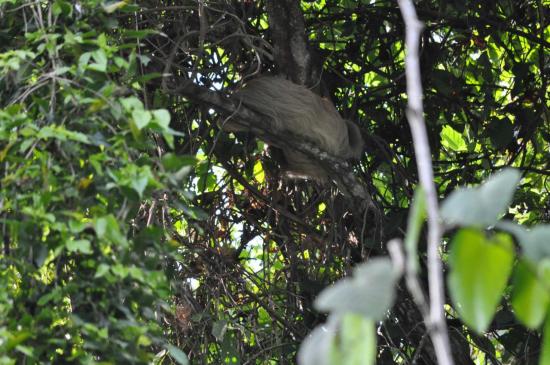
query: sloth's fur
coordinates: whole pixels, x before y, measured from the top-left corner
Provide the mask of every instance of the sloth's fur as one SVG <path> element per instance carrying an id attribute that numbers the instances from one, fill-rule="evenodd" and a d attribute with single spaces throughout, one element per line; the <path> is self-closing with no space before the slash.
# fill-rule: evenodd
<path id="1" fill-rule="evenodd" d="M 232 96 L 247 107 L 269 117 L 271 129 L 276 132 L 290 132 L 294 135 L 314 143 L 322 150 L 343 159 L 357 158 L 361 156 L 364 142 L 357 126 L 351 122 L 343 119 L 330 101 L 320 97 L 308 89 L 281 78 L 275 77 L 261 77 L 250 82 Z M 327 174 L 318 162 L 294 150 L 280 146 L 270 138 L 267 142 L 282 149 L 286 160 L 285 170 L 288 176 L 296 178 L 309 178 L 321 181 L 326 180 Z M 262 132 L 253 126 L 240 120 L 231 119 L 223 126 L 224 130 L 233 132 L 246 131 L 251 131 L 261 139 L 266 139 Z"/>

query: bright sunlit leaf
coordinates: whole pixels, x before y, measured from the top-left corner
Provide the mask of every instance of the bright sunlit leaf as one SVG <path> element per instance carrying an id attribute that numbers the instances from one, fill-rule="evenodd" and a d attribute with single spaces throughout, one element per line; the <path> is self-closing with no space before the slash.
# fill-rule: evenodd
<path id="1" fill-rule="evenodd" d="M 487 329 L 499 303 L 511 272 L 514 258 L 513 243 L 509 235 L 501 233 L 496 234 L 492 237 L 487 237 L 483 231 L 470 229 L 462 229 L 454 237 L 450 248 L 449 257 L 450 273 L 448 279 L 448 283 L 452 301 L 461 318 L 466 324 L 480 334 Z"/>

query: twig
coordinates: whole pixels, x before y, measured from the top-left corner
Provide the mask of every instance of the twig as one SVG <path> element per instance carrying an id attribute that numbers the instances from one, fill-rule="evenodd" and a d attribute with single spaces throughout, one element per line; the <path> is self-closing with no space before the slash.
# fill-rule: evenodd
<path id="1" fill-rule="evenodd" d="M 156 200 L 155 198 L 152 202 L 148 212 L 147 222 L 146 223 L 146 227 L 148 227 L 151 225 L 154 211 L 156 207 Z"/>
<path id="2" fill-rule="evenodd" d="M 429 317 L 425 319 L 438 361 L 441 365 L 454 365 L 452 358 L 444 310 L 444 290 L 442 266 L 439 253 L 442 231 L 439 219 L 439 212 L 436 189 L 434 183 L 430 149 L 423 115 L 422 92 L 418 52 L 420 35 L 423 24 L 418 20 L 414 6 L 411 0 L 397 0 L 406 26 L 406 57 L 405 62 L 408 103 L 407 116 L 411 129 L 419 175 L 420 183 L 426 194 L 428 223 L 428 246 L 427 250 L 428 264 L 429 307 Z"/>
<path id="3" fill-rule="evenodd" d="M 423 317 L 428 318 L 429 316 L 429 306 L 425 295 L 423 291 L 417 274 L 405 258 L 405 254 L 403 252 L 403 242 L 398 239 L 392 239 L 387 243 L 388 250 L 394 266 L 398 271 L 400 273 L 405 275 L 405 280 L 408 290 L 411 294 Z"/>

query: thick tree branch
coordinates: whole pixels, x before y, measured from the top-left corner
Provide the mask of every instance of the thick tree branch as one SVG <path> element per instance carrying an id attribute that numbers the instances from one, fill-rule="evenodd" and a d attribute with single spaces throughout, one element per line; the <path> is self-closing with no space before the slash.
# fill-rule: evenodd
<path id="1" fill-rule="evenodd" d="M 408 107 L 407 116 L 412 134 L 417 164 L 419 172 L 420 183 L 426 194 L 428 222 L 428 260 L 429 298 L 429 317 L 425 318 L 439 363 L 443 365 L 450 365 L 454 363 L 452 358 L 444 310 L 444 290 L 442 266 L 439 254 L 442 232 L 440 221 L 437 192 L 434 182 L 430 150 L 424 118 L 422 89 L 418 51 L 422 23 L 418 20 L 414 6 L 411 0 L 398 0 L 399 4 L 406 27 L 406 57 L 405 61 L 407 85 Z"/>
<path id="2" fill-rule="evenodd" d="M 266 5 L 268 14 L 271 33 L 274 45 L 274 54 L 276 62 L 280 72 L 289 76 L 296 84 L 311 86 L 312 81 L 311 77 L 312 73 L 312 58 L 309 49 L 306 35 L 304 18 L 300 6 L 300 2 L 293 0 L 268 0 Z"/>

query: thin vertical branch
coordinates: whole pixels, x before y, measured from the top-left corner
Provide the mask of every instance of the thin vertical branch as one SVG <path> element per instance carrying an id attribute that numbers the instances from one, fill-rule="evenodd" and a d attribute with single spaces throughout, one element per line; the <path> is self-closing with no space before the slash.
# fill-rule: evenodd
<path id="1" fill-rule="evenodd" d="M 428 224 L 428 246 L 427 250 L 428 262 L 429 297 L 429 318 L 425 318 L 438 361 L 441 365 L 453 365 L 444 309 L 444 288 L 442 266 L 439 254 L 442 232 L 439 216 L 439 212 L 436 188 L 434 183 L 430 149 L 424 119 L 422 87 L 418 52 L 422 23 L 418 20 L 414 6 L 411 0 L 398 0 L 400 8 L 406 27 L 406 57 L 405 62 L 408 103 L 407 116 L 411 130 L 419 174 L 420 183 L 426 193 Z"/>

